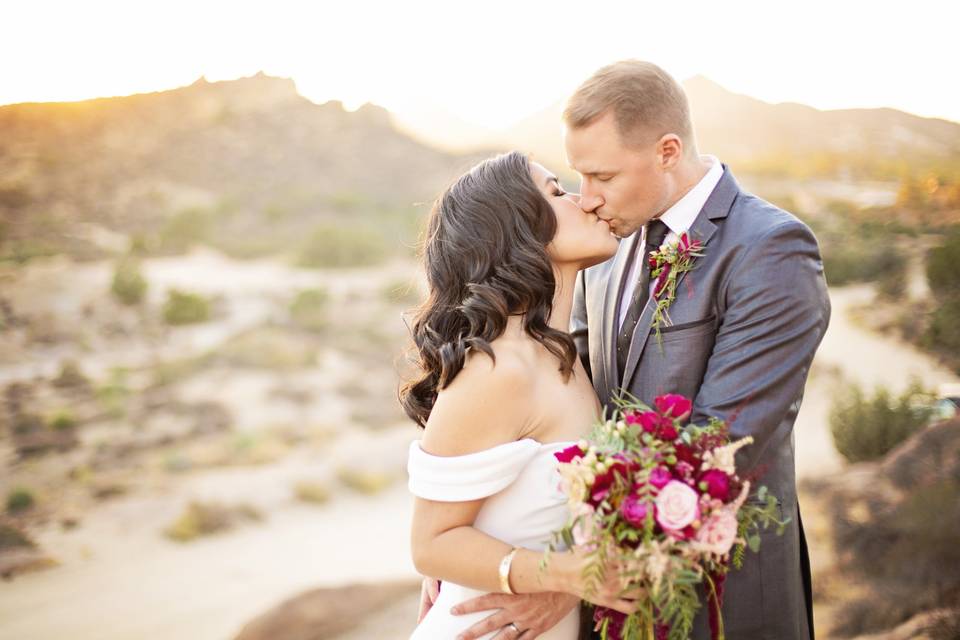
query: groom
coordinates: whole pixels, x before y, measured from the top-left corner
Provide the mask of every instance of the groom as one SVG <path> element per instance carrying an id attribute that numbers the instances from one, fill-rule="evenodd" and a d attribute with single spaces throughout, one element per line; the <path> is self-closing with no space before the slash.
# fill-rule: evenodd
<path id="1" fill-rule="evenodd" d="M 729 421 L 733 439 L 751 435 L 755 442 L 737 453 L 738 471 L 763 483 L 779 501 L 780 519 L 791 519 L 782 537 L 772 528 L 761 532 L 760 553 L 746 552 L 741 570 L 731 569 L 725 582 L 722 615 L 727 639 L 814 640 L 809 560 L 796 493 L 793 428 L 811 361 L 828 325 L 830 306 L 817 241 L 808 227 L 794 216 L 741 189 L 729 168 L 714 157 L 698 154 L 684 90 L 656 64 L 630 60 L 603 67 L 581 85 L 569 100 L 564 115 L 566 152 L 569 164 L 581 175 L 581 208 L 602 218 L 622 241 L 615 257 L 579 274 L 571 328 L 580 354 L 602 403 L 609 407 L 621 387 L 648 404 L 662 393 L 678 393 L 695 399 L 691 421 L 701 423 L 713 415 Z M 670 322 L 653 327 L 655 305 L 647 255 L 663 244 L 671 244 L 683 233 L 703 244 L 702 256 L 693 258 L 693 271 L 679 274 L 676 296 L 668 309 Z M 558 594 L 488 594 L 462 606 L 464 612 L 502 607 L 530 640 L 570 611 L 569 596 Z M 700 588 L 702 606 L 694 623 L 693 640 L 710 638 L 704 593 Z M 584 607 L 584 638 L 590 637 L 592 609 Z M 480 622 L 463 638 L 476 638 L 489 630 Z M 512 640 L 517 634 L 508 626 L 496 640 Z"/>
<path id="2" fill-rule="evenodd" d="M 609 405 L 617 389 L 624 388 L 649 405 L 661 393 L 677 393 L 694 398 L 693 423 L 715 416 L 731 421 L 731 437 L 753 436 L 754 443 L 736 454 L 739 472 L 757 476 L 779 500 L 781 519 L 791 518 L 783 537 L 772 529 L 761 532 L 760 554 L 747 553 L 741 570 L 732 570 L 725 583 L 723 618 L 727 638 L 794 640 L 813 638 L 810 568 L 796 491 L 793 428 L 811 361 L 828 325 L 830 307 L 817 242 L 809 228 L 794 216 L 740 189 L 731 171 L 715 157 L 698 155 L 684 90 L 655 64 L 626 60 L 601 69 L 573 94 L 564 113 L 568 162 L 582 176 L 581 207 L 608 221 L 612 232 L 624 239 L 614 259 L 580 274 L 571 329 L 601 401 Z M 646 255 L 683 233 L 703 244 L 702 256 L 693 258 L 693 272 L 679 274 L 675 300 L 668 307 L 670 322 L 652 330 L 655 306 Z M 709 638 L 705 606 L 695 620 L 693 639 Z"/>

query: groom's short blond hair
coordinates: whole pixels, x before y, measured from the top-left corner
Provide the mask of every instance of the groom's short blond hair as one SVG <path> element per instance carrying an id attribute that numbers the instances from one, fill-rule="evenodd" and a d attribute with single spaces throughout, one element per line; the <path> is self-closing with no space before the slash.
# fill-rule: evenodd
<path id="1" fill-rule="evenodd" d="M 669 133 L 677 134 L 689 149 L 695 148 L 688 102 L 685 92 L 678 82 L 658 65 L 638 60 L 624 60 L 603 67 L 582 83 L 568 100 L 562 117 L 566 125 L 574 129 L 585 127 L 612 109 L 621 140 L 628 145 L 646 145 Z"/>

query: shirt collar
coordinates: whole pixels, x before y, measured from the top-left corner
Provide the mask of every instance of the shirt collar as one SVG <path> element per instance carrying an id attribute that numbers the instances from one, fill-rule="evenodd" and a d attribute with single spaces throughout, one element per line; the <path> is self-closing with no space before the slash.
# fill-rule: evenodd
<path id="1" fill-rule="evenodd" d="M 723 175 L 723 169 L 719 160 L 715 155 L 703 154 L 700 159 L 711 163 L 710 168 L 700 181 L 678 201 L 659 217 L 671 231 L 678 235 L 686 231 L 692 224 Z"/>

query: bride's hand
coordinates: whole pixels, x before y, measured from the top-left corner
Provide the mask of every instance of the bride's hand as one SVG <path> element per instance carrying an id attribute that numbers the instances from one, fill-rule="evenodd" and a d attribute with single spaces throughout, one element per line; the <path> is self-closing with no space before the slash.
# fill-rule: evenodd
<path id="1" fill-rule="evenodd" d="M 518 594 L 490 593 L 462 602 L 451 609 L 454 616 L 481 611 L 489 611 L 489 615 L 456 636 L 457 640 L 475 640 L 495 631 L 494 640 L 533 640 L 559 623 L 579 603 L 579 599 L 569 593 L 553 592 L 539 592 Z"/>
<path id="2" fill-rule="evenodd" d="M 427 614 L 435 602 L 439 594 L 439 580 L 429 577 L 425 577 L 422 583 L 420 604 L 417 621 L 418 626 Z"/>
<path id="3" fill-rule="evenodd" d="M 644 589 L 637 587 L 627 589 L 627 581 L 619 567 L 612 565 L 605 571 L 601 580 L 595 585 L 595 589 L 588 592 L 587 585 L 582 576 L 585 568 L 589 565 L 588 555 L 582 548 L 574 547 L 562 554 L 564 558 L 561 562 L 561 583 L 565 591 L 576 595 L 583 600 L 627 614 L 635 613 L 638 609 L 637 599 L 644 595 Z"/>

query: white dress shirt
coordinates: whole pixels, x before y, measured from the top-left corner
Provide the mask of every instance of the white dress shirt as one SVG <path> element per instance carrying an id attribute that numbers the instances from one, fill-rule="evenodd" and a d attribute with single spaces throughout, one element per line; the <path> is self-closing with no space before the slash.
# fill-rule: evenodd
<path id="1" fill-rule="evenodd" d="M 703 161 L 710 163 L 710 168 L 701 180 L 677 202 L 658 218 L 667 225 L 669 231 L 661 245 L 675 242 L 683 232 L 687 231 L 700 212 L 723 175 L 722 165 L 716 155 L 700 155 Z M 635 256 L 632 267 L 625 284 L 620 306 L 618 327 L 622 327 L 640 274 L 641 265 L 647 256 Z M 637 232 L 641 234 L 636 246 L 636 252 L 642 252 L 646 243 L 647 224 Z M 655 281 L 650 281 L 651 295 Z"/>

